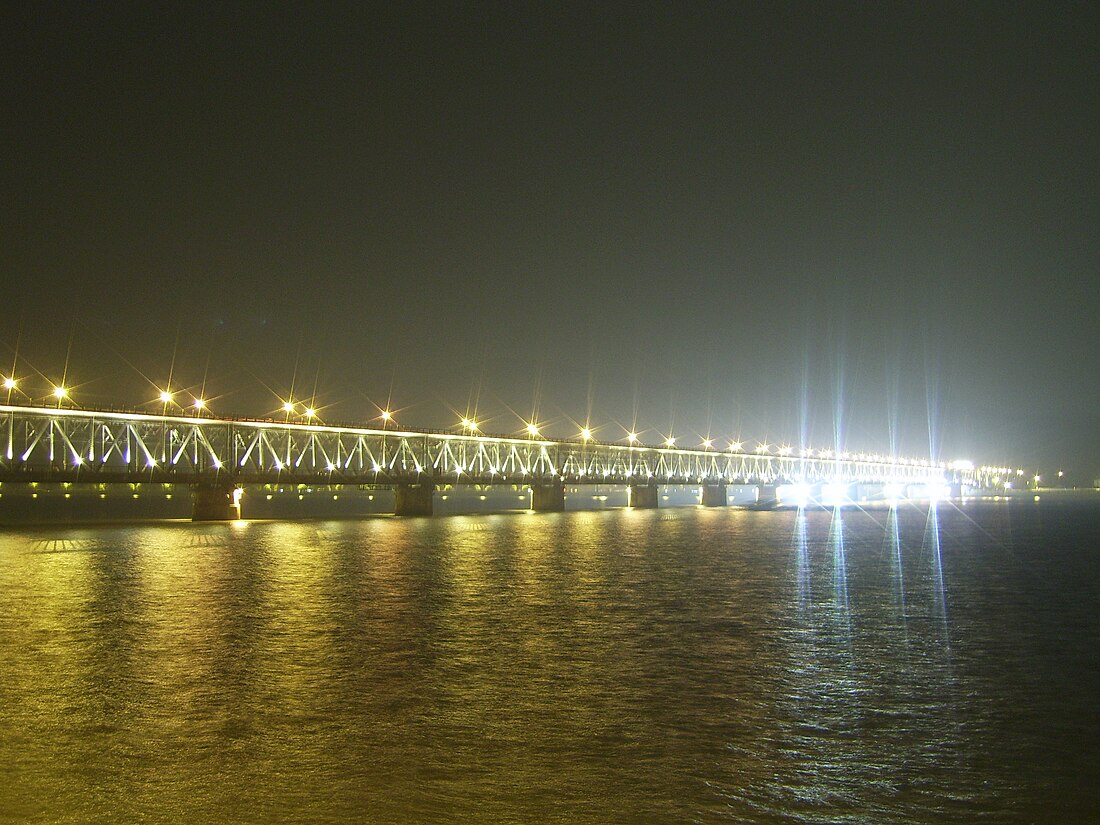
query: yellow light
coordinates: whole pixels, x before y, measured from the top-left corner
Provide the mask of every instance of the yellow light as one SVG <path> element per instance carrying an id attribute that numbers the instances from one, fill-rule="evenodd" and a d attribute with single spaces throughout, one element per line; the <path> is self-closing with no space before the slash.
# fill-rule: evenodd
<path id="1" fill-rule="evenodd" d="M 583 440 L 587 441 L 592 438 L 592 432 L 590 428 L 584 427 L 581 431 L 581 436 Z"/>
<path id="2" fill-rule="evenodd" d="M 66 398 L 69 392 L 64 387 L 60 386 L 55 386 L 52 392 L 53 396 L 59 400 Z"/>
<path id="3" fill-rule="evenodd" d="M 537 425 L 533 422 L 526 425 L 526 430 L 529 435 L 534 436 L 539 435 L 539 429 Z"/>
<path id="4" fill-rule="evenodd" d="M 382 411 L 381 416 L 382 420 L 387 422 L 392 419 L 392 414 L 388 409 Z"/>
<path id="5" fill-rule="evenodd" d="M 295 405 L 292 401 L 287 401 L 283 403 L 282 408 L 284 412 L 291 413 L 295 410 Z"/>
<path id="6" fill-rule="evenodd" d="M 170 403 L 173 399 L 172 393 L 166 390 L 159 392 L 159 399 L 162 403 L 166 404 Z"/>
<path id="7" fill-rule="evenodd" d="M 638 436 L 636 432 L 632 431 L 627 434 L 627 440 L 632 444 L 638 442 Z"/>
<path id="8" fill-rule="evenodd" d="M 313 418 L 316 414 L 316 410 L 311 407 L 307 407 L 304 412 L 304 413 L 307 418 Z"/>
<path id="9" fill-rule="evenodd" d="M 197 410 L 201 410 L 205 408 L 206 404 L 205 400 L 201 398 L 196 398 L 193 403 L 194 408 Z"/>
<path id="10" fill-rule="evenodd" d="M 3 381 L 3 388 L 7 390 L 12 390 L 16 388 L 16 382 L 14 378 L 10 377 L 5 377 Z"/>

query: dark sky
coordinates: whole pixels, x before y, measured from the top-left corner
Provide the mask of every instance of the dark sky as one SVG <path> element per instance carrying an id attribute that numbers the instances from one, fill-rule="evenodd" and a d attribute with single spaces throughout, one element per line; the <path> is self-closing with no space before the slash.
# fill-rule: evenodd
<path id="1" fill-rule="evenodd" d="M 153 383 L 205 389 L 220 414 L 267 415 L 287 392 L 316 397 L 329 419 L 362 420 L 390 402 L 410 425 L 447 426 L 473 402 L 490 431 L 514 432 L 534 410 L 551 434 L 566 436 L 589 414 L 601 437 L 616 441 L 635 420 L 651 442 L 672 431 L 687 445 L 706 435 L 907 453 L 1100 474 L 1100 246 L 1100 6 L 1094 3 L 894 3 L 536 4 L 28 3 L 8 14 L 3 51 L 0 353 L 39 397 L 64 372 L 80 405 L 135 406 L 154 397 Z"/>

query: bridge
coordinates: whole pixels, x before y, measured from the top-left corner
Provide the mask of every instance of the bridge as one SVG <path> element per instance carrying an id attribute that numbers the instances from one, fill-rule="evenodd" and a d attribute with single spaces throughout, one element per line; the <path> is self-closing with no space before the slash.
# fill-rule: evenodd
<path id="1" fill-rule="evenodd" d="M 632 435 L 627 443 L 600 442 L 586 436 L 571 440 L 430 431 L 367 428 L 279 421 L 9 405 L 0 406 L 0 482 L 170 483 L 191 485 L 195 520 L 239 519 L 243 484 L 387 485 L 394 488 L 397 515 L 430 515 L 434 492 L 441 487 L 472 484 L 508 484 L 529 486 L 533 510 L 563 510 L 567 485 L 602 484 L 628 485 L 632 507 L 657 507 L 659 485 L 699 484 L 703 505 L 726 505 L 729 485 L 757 485 L 760 504 L 777 503 L 785 486 L 812 500 L 827 486 L 877 485 L 897 496 L 929 497 L 945 489 L 988 488 L 996 475 L 1009 474 L 1008 468 L 974 467 L 965 461 L 950 465 L 926 460 L 821 451 L 719 449 L 709 446 L 694 449 L 640 444 Z"/>

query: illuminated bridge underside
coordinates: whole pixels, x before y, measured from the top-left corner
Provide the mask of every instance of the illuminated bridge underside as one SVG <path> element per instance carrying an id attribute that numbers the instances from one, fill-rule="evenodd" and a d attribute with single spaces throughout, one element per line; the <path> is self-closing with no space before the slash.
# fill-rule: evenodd
<path id="1" fill-rule="evenodd" d="M 976 471 L 947 470 L 944 466 L 853 457 L 828 459 L 581 442 L 382 430 L 245 420 L 208 419 L 137 414 L 0 406 L 0 481 L 147 482 L 231 485 L 248 483 L 375 484 L 609 483 L 628 484 L 833 482 L 923 484 L 961 483 L 982 486 Z"/>

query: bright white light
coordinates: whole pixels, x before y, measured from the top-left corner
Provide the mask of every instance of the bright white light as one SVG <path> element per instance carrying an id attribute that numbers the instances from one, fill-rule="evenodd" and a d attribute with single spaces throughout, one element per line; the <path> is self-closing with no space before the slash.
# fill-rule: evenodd
<path id="1" fill-rule="evenodd" d="M 159 399 L 161 403 L 167 404 L 172 402 L 173 396 L 171 392 L 167 390 L 164 390 L 159 393 Z"/>
<path id="2" fill-rule="evenodd" d="M 800 508 L 804 508 L 809 504 L 812 492 L 812 488 L 809 484 L 803 483 L 798 483 L 794 484 L 777 486 L 777 497 L 784 504 L 790 504 Z"/>
<path id="3" fill-rule="evenodd" d="M 668 436 L 665 441 L 665 446 L 670 448 L 674 446 L 676 440 L 674 436 Z"/>
<path id="4" fill-rule="evenodd" d="M 326 466 L 326 468 L 328 472 L 332 472 L 336 469 L 334 464 L 332 462 L 328 462 Z"/>
<path id="5" fill-rule="evenodd" d="M 61 386 L 55 386 L 53 389 L 52 394 L 56 399 L 61 400 L 67 397 L 68 393 L 67 389 Z"/>
<path id="6" fill-rule="evenodd" d="M 287 401 L 282 404 L 282 408 L 284 412 L 289 413 L 293 413 L 295 409 L 295 405 L 292 401 Z"/>
<path id="7" fill-rule="evenodd" d="M 581 438 L 585 441 L 589 441 L 592 437 L 592 433 L 591 428 L 585 427 L 581 429 Z"/>
<path id="8" fill-rule="evenodd" d="M 633 443 L 631 444 L 638 442 L 638 436 L 636 432 L 632 431 L 628 433 L 627 438 L 628 442 Z"/>
<path id="9" fill-rule="evenodd" d="M 10 377 L 5 377 L 3 381 L 3 388 L 7 390 L 12 390 L 16 388 L 16 382 L 14 378 Z"/>
<path id="10" fill-rule="evenodd" d="M 707 438 L 702 441 L 703 449 L 711 449 L 713 445 L 713 439 Z"/>
<path id="11" fill-rule="evenodd" d="M 216 469 L 220 469 L 222 465 L 219 459 L 215 458 L 212 462 L 214 468 Z"/>
<path id="12" fill-rule="evenodd" d="M 789 456 L 792 452 L 792 448 L 788 445 L 784 445 L 779 448 L 779 454 L 782 456 Z"/>
<path id="13" fill-rule="evenodd" d="M 195 410 L 201 410 L 205 408 L 206 404 L 205 400 L 201 398 L 196 398 L 193 403 Z"/>
<path id="14" fill-rule="evenodd" d="M 311 407 L 307 407 L 304 412 L 305 416 L 308 418 L 313 418 L 316 414 L 316 410 Z"/>
<path id="15" fill-rule="evenodd" d="M 843 483 L 829 483 L 822 486 L 822 503 L 828 505 L 836 505 L 845 503 L 849 501 L 848 490 L 848 485 Z"/>
<path id="16" fill-rule="evenodd" d="M 970 471 L 974 470 L 974 465 L 972 461 L 963 459 L 959 459 L 951 462 L 949 466 L 951 470 Z"/>
<path id="17" fill-rule="evenodd" d="M 393 416 L 391 412 L 387 409 L 382 411 L 381 416 L 382 420 L 387 422 L 391 420 Z"/>
<path id="18" fill-rule="evenodd" d="M 539 428 L 535 423 L 531 422 L 532 423 L 527 423 L 526 428 L 527 433 L 532 436 L 536 436 L 539 435 Z"/>
<path id="19" fill-rule="evenodd" d="M 733 441 L 730 445 L 731 451 L 738 452 L 742 451 L 743 447 L 743 443 L 739 441 Z"/>
<path id="20" fill-rule="evenodd" d="M 381 471 L 381 467 L 378 463 L 374 463 L 372 466 L 372 471 L 376 473 L 380 472 Z"/>
<path id="21" fill-rule="evenodd" d="M 281 461 L 277 460 L 275 460 L 274 465 L 275 469 L 279 470 L 283 470 L 283 465 Z"/>
<path id="22" fill-rule="evenodd" d="M 147 467 L 150 468 L 154 468 L 158 465 L 157 464 L 156 460 L 149 458 L 151 459 L 147 459 Z"/>
<path id="23" fill-rule="evenodd" d="M 766 454 L 769 452 L 770 446 L 767 444 L 758 444 L 755 451 L 759 454 Z"/>
<path id="24" fill-rule="evenodd" d="M 884 485 L 883 494 L 886 499 L 891 501 L 895 501 L 904 497 L 905 491 L 905 486 L 900 483 L 888 483 Z"/>

